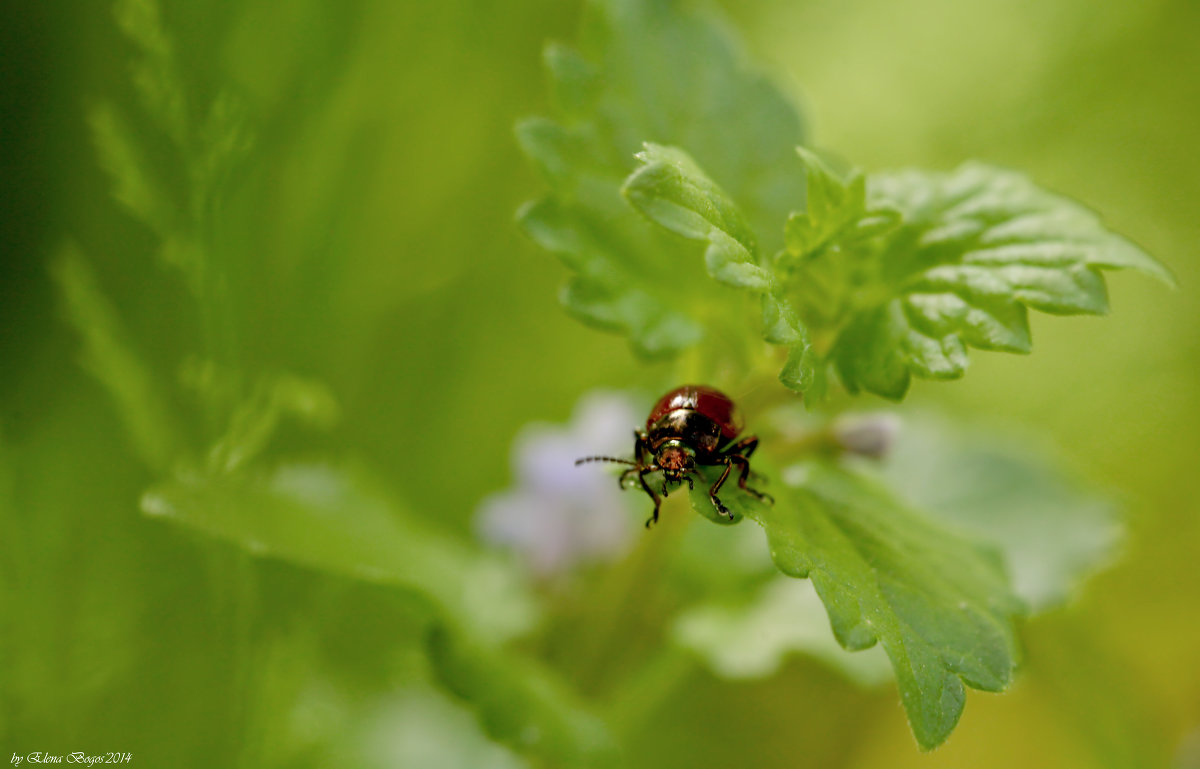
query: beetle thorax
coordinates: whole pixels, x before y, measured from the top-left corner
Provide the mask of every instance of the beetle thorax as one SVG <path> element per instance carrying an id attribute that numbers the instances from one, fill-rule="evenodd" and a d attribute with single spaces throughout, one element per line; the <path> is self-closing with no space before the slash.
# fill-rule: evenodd
<path id="1" fill-rule="evenodd" d="M 720 428 L 715 422 L 699 412 L 689 409 L 676 409 L 662 416 L 652 427 L 649 434 L 651 448 L 660 458 L 659 465 L 663 466 L 661 459 L 663 449 L 673 443 L 679 444 L 692 452 L 693 456 L 699 455 L 699 463 L 704 464 L 717 449 L 720 441 Z"/>

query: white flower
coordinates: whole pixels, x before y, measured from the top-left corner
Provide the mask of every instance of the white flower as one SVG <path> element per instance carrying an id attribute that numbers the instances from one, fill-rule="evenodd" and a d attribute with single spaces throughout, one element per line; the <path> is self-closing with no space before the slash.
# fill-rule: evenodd
<path id="1" fill-rule="evenodd" d="M 624 394 L 594 391 L 580 400 L 569 426 L 535 424 L 527 426 L 515 439 L 513 455 L 515 488 L 485 498 L 477 514 L 477 527 L 483 540 L 518 552 L 534 572 L 543 575 L 563 573 L 579 562 L 611 560 L 626 552 L 634 529 L 628 506 L 615 474 L 598 465 L 575 466 L 575 460 L 583 456 L 604 455 L 629 458 L 633 447 L 633 430 L 639 422 L 633 400 Z"/>

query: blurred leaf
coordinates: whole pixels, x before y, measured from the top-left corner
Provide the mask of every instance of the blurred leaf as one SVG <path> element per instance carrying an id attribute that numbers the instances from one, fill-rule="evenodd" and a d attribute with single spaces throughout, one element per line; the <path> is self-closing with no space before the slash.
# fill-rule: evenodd
<path id="1" fill-rule="evenodd" d="M 1115 649 L 1113 636 L 1088 623 L 1076 612 L 1050 612 L 1031 625 L 1024 635 L 1028 646 L 1028 681 L 1047 699 L 1047 706 L 1079 735 L 1081 745 L 1091 754 L 1089 764 L 1106 769 L 1145 769 L 1151 767 L 1194 769 L 1170 754 L 1180 747 L 1176 742 L 1182 722 L 1165 715 L 1162 709 L 1171 707 L 1160 700 L 1156 701 L 1146 683 L 1144 668 L 1131 661 L 1129 651 Z"/>
<path id="2" fill-rule="evenodd" d="M 132 66 L 132 75 L 143 111 L 170 140 L 175 153 L 169 158 L 181 168 L 173 175 L 152 167 L 146 158 L 153 155 L 112 105 L 105 103 L 93 109 L 89 117 L 101 163 L 113 179 L 115 196 L 131 213 L 160 237 L 159 257 L 182 272 L 192 290 L 203 302 L 216 303 L 216 294 L 229 291 L 226 284 L 214 275 L 205 257 L 229 249 L 228 242 L 216 243 L 217 220 L 221 218 L 229 184 L 252 143 L 244 106 L 229 90 L 219 91 L 201 115 L 192 115 L 188 99 L 194 99 L 179 72 L 170 36 L 162 24 L 160 9 L 156 0 L 115 0 L 114 11 L 118 26 L 138 51 Z M 209 317 L 210 331 L 228 320 Z M 171 189 L 167 179 L 183 178 L 179 189 Z M 207 313 L 217 312 L 213 307 L 204 307 Z"/>
<path id="3" fill-rule="evenodd" d="M 690 597 L 703 596 L 739 599 L 757 591 L 763 584 L 777 574 L 758 530 L 754 527 L 719 527 L 691 525 L 684 528 L 677 545 L 669 550 L 668 578 L 678 581 L 680 591 Z M 705 492 L 702 498 L 693 497 L 691 501 L 694 511 L 701 504 L 712 507 Z"/>
<path id="4" fill-rule="evenodd" d="M 229 91 L 222 91 L 216 95 L 209 107 L 208 113 L 198 132 L 198 156 L 193 159 L 196 182 L 208 195 L 219 194 L 233 171 L 246 156 L 253 144 L 253 138 L 245 105 Z"/>
<path id="5" fill-rule="evenodd" d="M 170 194 L 144 156 L 125 119 L 112 104 L 102 103 L 89 112 L 89 123 L 100 164 L 112 179 L 114 197 L 135 217 L 161 237 L 165 237 L 177 226 L 177 214 L 172 204 Z"/>
<path id="6" fill-rule="evenodd" d="M 9 457 L 9 452 L 4 434 L 0 431 L 0 514 L 8 515 L 12 504 L 13 486 L 14 478 L 10 467 L 11 461 Z"/>
<path id="7" fill-rule="evenodd" d="M 122 113 L 110 103 L 100 103 L 89 112 L 89 125 L 100 163 L 111 179 L 113 197 L 136 219 L 162 240 L 157 254 L 165 263 L 180 270 L 187 279 L 192 290 L 198 294 L 200 289 L 202 252 L 196 241 L 192 217 L 196 210 L 185 211 L 180 194 L 167 183 L 169 176 L 148 161 L 148 153 Z"/>
<path id="8" fill-rule="evenodd" d="M 830 629 L 826 612 L 811 582 L 778 577 L 764 584 L 750 602 L 707 603 L 684 611 L 675 621 L 672 634 L 676 643 L 700 655 L 717 675 L 731 679 L 765 678 L 777 672 L 788 654 L 801 653 L 815 658 L 859 685 L 872 686 L 892 678 L 887 656 L 879 648 L 850 653 L 840 646 Z"/>
<path id="9" fill-rule="evenodd" d="M 69 321 L 82 339 L 82 364 L 106 389 L 130 435 L 134 450 L 148 467 L 161 472 L 168 468 L 177 451 L 177 434 L 163 396 L 159 391 L 150 373 L 126 341 L 124 329 L 115 309 L 104 295 L 88 265 L 76 247 L 69 244 L 62 247 L 52 267 Z"/>
<path id="10" fill-rule="evenodd" d="M 343 755 L 338 756 L 337 764 L 358 766 L 364 769 L 389 769 L 393 767 L 437 767 L 441 769 L 520 769 L 529 765 L 512 753 L 486 739 L 471 714 L 432 687 L 413 685 L 374 705 L 368 713 L 360 717 L 361 723 L 347 738 Z"/>
<path id="11" fill-rule="evenodd" d="M 321 383 L 286 374 L 261 378 L 250 395 L 231 409 L 230 423 L 226 432 L 211 448 L 207 456 L 208 469 L 215 473 L 227 473 L 242 467 L 261 453 L 276 430 L 282 416 L 292 416 L 319 429 L 329 429 L 339 418 L 339 406 L 331 392 Z M 219 392 L 201 391 L 205 395 L 217 400 Z M 222 406 L 219 399 L 209 405 Z"/>
<path id="12" fill-rule="evenodd" d="M 617 765 L 616 748 L 607 729 L 599 719 L 586 711 L 577 700 L 549 670 L 471 641 L 464 636 L 442 627 L 433 629 L 429 642 L 430 658 L 440 682 L 457 695 L 472 703 L 486 731 L 492 738 L 513 746 L 521 752 L 542 757 L 552 766 L 575 767 L 595 767 Z"/>
<path id="13" fill-rule="evenodd" d="M 171 42 L 162 25 L 158 4 L 153 0 L 117 0 L 114 7 L 116 20 L 121 30 L 139 49 L 140 57 L 133 66 L 133 79 L 146 112 L 156 120 L 178 146 L 186 146 L 189 133 L 189 119 L 184 92 L 176 68 Z"/>
<path id="14" fill-rule="evenodd" d="M 869 251 L 861 251 L 854 257 L 863 261 L 856 294 L 830 355 L 850 392 L 863 389 L 898 400 L 905 394 L 911 375 L 948 380 L 962 376 L 967 366 L 966 347 L 1012 352 L 1030 351 L 1027 307 L 1055 314 L 1104 313 L 1108 307 L 1102 269 L 1133 268 L 1172 283 L 1171 273 L 1131 243 L 1105 229 L 1097 216 L 1078 204 L 1042 190 L 1020 174 L 969 163 L 948 174 L 913 171 L 872 175 L 869 185 L 869 207 L 898 208 L 903 222 L 872 241 Z"/>
<path id="15" fill-rule="evenodd" d="M 521 225 L 532 239 L 544 248 L 558 255 L 578 272 L 563 289 L 561 300 L 569 312 L 583 320 L 598 327 L 629 334 L 635 349 L 644 356 L 653 357 L 671 354 L 698 341 L 703 335 L 702 326 L 692 318 L 676 309 L 666 276 L 660 279 L 637 277 L 633 267 L 622 264 L 623 247 L 610 243 L 615 231 L 606 230 L 603 221 L 591 221 L 586 214 L 563 205 L 550 196 L 522 207 L 519 216 Z"/>
<path id="16" fill-rule="evenodd" d="M 536 608 L 531 596 L 524 591 L 517 575 L 502 562 L 479 553 L 439 533 L 392 502 L 382 485 L 361 467 L 318 464 L 284 464 L 267 473 L 200 476 L 187 474 L 153 487 L 142 498 L 142 511 L 225 540 L 255 555 L 273 557 L 357 579 L 403 587 L 429 597 L 455 624 L 476 629 L 488 642 L 499 643 L 527 630 L 535 619 Z"/>
<path id="17" fill-rule="evenodd" d="M 977 545 L 919 516 L 863 477 L 829 464 L 815 462 L 794 466 L 784 477 L 787 486 L 774 488 L 776 503 L 769 506 L 741 492 L 720 493 L 728 506 L 763 526 L 775 565 L 787 576 L 810 578 L 827 611 L 837 640 L 847 650 L 862 650 L 880 642 L 891 661 L 914 735 L 925 750 L 943 743 L 959 719 L 965 699 L 964 685 L 995 692 L 1007 687 L 1015 663 L 1016 647 L 1012 617 L 1022 608 L 1010 591 L 999 563 Z"/>
<path id="18" fill-rule="evenodd" d="M 1062 461 L 1035 441 L 973 430 L 930 419 L 906 420 L 894 447 L 880 469 L 881 475 L 901 497 L 939 520 L 1001 551 L 1015 592 L 1033 609 L 1042 611 L 1066 600 L 1085 577 L 1114 558 L 1123 532 L 1116 504 L 1085 488 L 1060 469 Z"/>
<path id="19" fill-rule="evenodd" d="M 684 235 L 710 241 L 709 268 L 723 280 L 763 287 L 763 276 L 747 246 L 755 242 L 751 232 L 774 233 L 787 210 L 804 199 L 793 147 L 804 139 L 799 117 L 789 99 L 763 77 L 747 68 L 733 44 L 715 24 L 674 1 L 596 0 L 589 5 L 578 51 L 559 44 L 548 46 L 545 57 L 554 98 L 555 119 L 533 118 L 518 125 L 518 138 L 527 155 L 539 166 L 553 190 L 548 196 L 521 209 L 522 228 L 539 244 L 560 256 L 574 274 L 562 298 L 569 312 L 593 324 L 628 335 L 635 348 L 644 355 L 670 355 L 699 341 L 715 318 L 728 325 L 716 308 L 725 305 L 732 314 L 743 310 L 736 296 L 712 284 L 686 244 L 648 225 L 620 197 L 621 186 L 634 170 L 634 154 L 646 142 L 684 147 L 695 164 L 653 149 L 630 190 L 634 205 L 658 207 L 653 201 L 675 198 L 668 228 L 690 230 L 699 222 L 680 219 L 679 194 L 707 196 L 722 188 L 743 207 L 736 235 L 721 229 Z M 780 240 L 773 234 L 763 246 L 777 248 Z M 681 183 L 703 179 L 699 187 Z"/>

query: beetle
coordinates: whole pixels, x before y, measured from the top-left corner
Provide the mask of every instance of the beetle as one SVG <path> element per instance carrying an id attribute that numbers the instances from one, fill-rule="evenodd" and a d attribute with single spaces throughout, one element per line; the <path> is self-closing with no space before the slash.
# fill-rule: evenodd
<path id="1" fill-rule="evenodd" d="M 744 427 L 739 411 L 731 398 L 717 389 L 702 385 L 683 385 L 663 395 L 651 410 L 644 429 L 634 429 L 633 460 L 602 456 L 589 456 L 576 460 L 576 465 L 592 462 L 611 462 L 631 465 L 618 479 L 623 490 L 634 477 L 654 504 L 653 514 L 646 522 L 647 529 L 658 520 L 662 499 L 668 495 L 667 483 L 678 484 L 686 481 L 690 489 L 694 489 L 694 476 L 700 466 L 724 466 L 724 470 L 708 491 L 710 499 L 720 514 L 733 518 L 733 514 L 717 495 L 736 465 L 739 470 L 738 487 L 760 499 L 773 502 L 771 497 L 745 485 L 751 471 L 749 458 L 759 444 L 756 435 L 738 439 Z M 646 475 L 660 471 L 664 474 L 660 496 L 648 483 Z"/>

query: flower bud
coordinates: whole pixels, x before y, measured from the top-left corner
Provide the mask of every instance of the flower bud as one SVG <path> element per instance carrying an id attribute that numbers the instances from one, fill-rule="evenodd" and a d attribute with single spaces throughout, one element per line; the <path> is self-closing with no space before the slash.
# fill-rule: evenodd
<path id="1" fill-rule="evenodd" d="M 900 429 L 900 420 L 896 415 L 888 412 L 875 412 L 862 414 L 851 414 L 838 417 L 830 427 L 835 443 L 846 452 L 875 459 L 881 459 L 888 453 L 894 444 Z"/>

